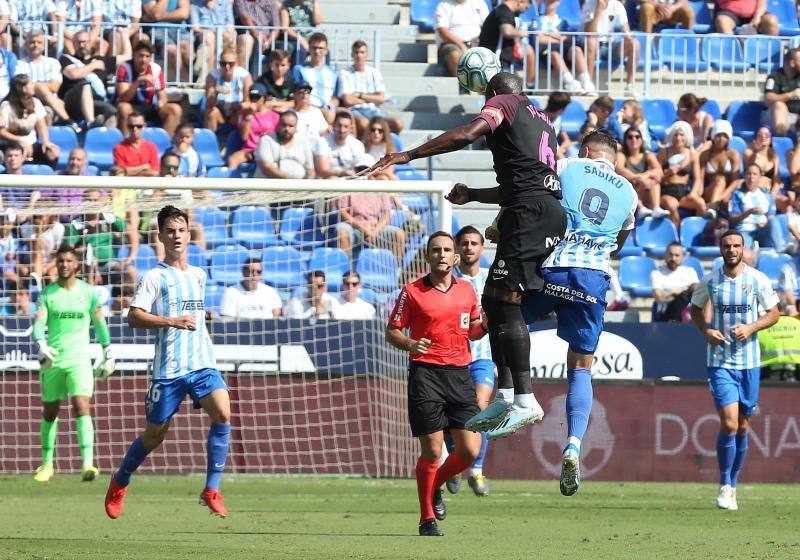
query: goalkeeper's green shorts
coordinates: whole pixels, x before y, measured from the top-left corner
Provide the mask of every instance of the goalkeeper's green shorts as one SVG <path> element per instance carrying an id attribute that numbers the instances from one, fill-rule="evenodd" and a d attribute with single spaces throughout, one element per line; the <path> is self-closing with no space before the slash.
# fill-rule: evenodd
<path id="1" fill-rule="evenodd" d="M 92 397 L 94 388 L 94 378 L 91 363 L 88 359 L 85 363 L 64 364 L 41 370 L 39 375 L 43 402 L 53 402 L 67 399 L 69 397 L 79 396 Z"/>

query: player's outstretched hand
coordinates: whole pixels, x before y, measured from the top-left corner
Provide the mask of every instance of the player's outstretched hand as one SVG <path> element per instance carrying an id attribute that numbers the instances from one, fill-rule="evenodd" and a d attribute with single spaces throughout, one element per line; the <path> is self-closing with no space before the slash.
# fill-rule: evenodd
<path id="1" fill-rule="evenodd" d="M 456 183 L 453 187 L 449 194 L 444 197 L 453 204 L 457 205 L 461 205 L 465 204 L 469 202 L 468 185 L 461 183 Z"/>
<path id="2" fill-rule="evenodd" d="M 707 329 L 705 336 L 708 342 L 712 346 L 716 346 L 726 341 L 725 335 L 718 330 L 714 329 Z"/>
<path id="3" fill-rule="evenodd" d="M 378 161 L 367 170 L 366 175 L 370 177 L 396 164 L 401 164 L 408 163 L 411 159 L 408 152 L 397 152 L 393 153 L 389 153 L 380 158 Z"/>
<path id="4" fill-rule="evenodd" d="M 429 339 L 421 338 L 421 339 L 414 341 L 410 349 L 411 352 L 419 354 L 426 354 L 432 343 Z"/>
<path id="5" fill-rule="evenodd" d="M 172 318 L 172 327 L 174 328 L 193 331 L 196 330 L 196 319 L 194 315 L 186 315 Z"/>
<path id="6" fill-rule="evenodd" d="M 753 330 L 751 326 L 746 324 L 736 324 L 732 329 L 733 334 L 738 341 L 743 341 L 753 334 Z"/>

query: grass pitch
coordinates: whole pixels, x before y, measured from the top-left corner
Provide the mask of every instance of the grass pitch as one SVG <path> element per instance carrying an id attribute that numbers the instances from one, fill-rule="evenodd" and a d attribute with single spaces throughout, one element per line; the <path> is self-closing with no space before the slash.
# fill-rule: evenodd
<path id="1" fill-rule="evenodd" d="M 558 493 L 558 482 L 491 481 L 492 496 L 479 500 L 465 484 L 456 497 L 445 493 L 449 517 L 441 523 L 445 538 L 416 537 L 418 516 L 414 481 L 408 480 L 225 477 L 222 488 L 231 516 L 225 520 L 213 517 L 197 503 L 203 478 L 135 476 L 120 520 L 108 520 L 102 507 L 108 476 L 91 483 L 81 483 L 78 476 L 60 474 L 47 484 L 36 484 L 30 476 L 2 476 L 0 480 L 0 560 L 123 559 L 426 559 L 657 559 L 721 558 L 800 559 L 800 531 L 796 528 L 800 506 L 800 485 L 739 485 L 739 512 L 718 511 L 715 507 L 715 484 L 619 483 L 584 482 L 577 496 L 565 498 Z"/>

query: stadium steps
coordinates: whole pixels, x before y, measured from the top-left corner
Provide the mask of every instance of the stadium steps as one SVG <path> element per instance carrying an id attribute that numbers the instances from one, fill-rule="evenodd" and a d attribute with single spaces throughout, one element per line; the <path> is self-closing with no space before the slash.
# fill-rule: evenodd
<path id="1" fill-rule="evenodd" d="M 398 63 L 392 62 L 381 63 L 381 72 L 386 76 L 403 76 L 407 78 L 413 78 L 425 76 L 435 76 L 442 77 L 442 71 L 438 64 L 432 64 L 425 62 L 415 62 L 417 63 L 408 62 Z"/>
<path id="2" fill-rule="evenodd" d="M 372 25 L 377 24 L 389 25 L 394 24 L 408 23 L 407 10 L 401 6 L 388 4 L 377 1 L 364 2 L 356 0 L 351 1 L 337 0 L 333 2 L 325 2 L 322 6 L 326 23 L 331 24 L 346 23 L 350 24 L 357 23 Z M 406 22 L 401 22 L 401 13 L 406 10 Z"/>
<path id="3" fill-rule="evenodd" d="M 429 130 L 438 130 L 440 131 L 460 126 L 471 121 L 474 115 L 459 114 L 457 113 L 429 113 L 402 111 L 399 112 L 391 111 L 402 118 L 405 128 L 408 129 L 419 128 Z"/>
<path id="4" fill-rule="evenodd" d="M 458 95 L 459 91 L 458 81 L 453 77 L 431 76 L 418 76 L 411 79 L 405 75 L 394 75 L 384 73 L 383 77 L 386 90 L 392 96 L 403 94 L 411 94 L 415 93 L 419 94 L 442 95 Z"/>
<path id="5" fill-rule="evenodd" d="M 413 93 L 399 93 L 390 95 L 390 100 L 393 106 L 400 110 L 405 111 L 432 113 L 457 113 L 476 114 L 484 104 L 484 97 L 468 95 L 438 95 L 434 93 L 417 94 Z"/>

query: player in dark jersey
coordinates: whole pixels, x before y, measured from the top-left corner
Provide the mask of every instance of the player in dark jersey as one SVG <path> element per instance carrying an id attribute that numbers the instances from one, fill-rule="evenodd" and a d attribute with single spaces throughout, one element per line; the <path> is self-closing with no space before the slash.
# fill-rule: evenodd
<path id="1" fill-rule="evenodd" d="M 502 208 L 498 226 L 498 246 L 482 298 L 482 304 L 488 318 L 492 355 L 498 370 L 497 399 L 467 423 L 467 429 L 485 431 L 503 426 L 508 434 L 522 427 L 542 420 L 544 413 L 533 394 L 530 373 L 530 338 L 520 309 L 524 291 L 541 290 L 543 286 L 540 265 L 560 241 L 566 231 L 566 215 L 559 202 L 562 196 L 560 183 L 555 172 L 557 143 L 555 132 L 548 117 L 536 108 L 522 92 L 522 81 L 513 74 L 502 72 L 492 77 L 486 91 L 486 105 L 471 123 L 448 131 L 418 147 L 404 152 L 387 154 L 370 169 L 373 173 L 392 165 L 458 150 L 485 136 L 493 155 L 498 187 L 486 189 L 471 189 L 461 183 L 455 185 L 448 198 L 453 204 L 464 204 L 470 201 L 499 204 Z"/>

